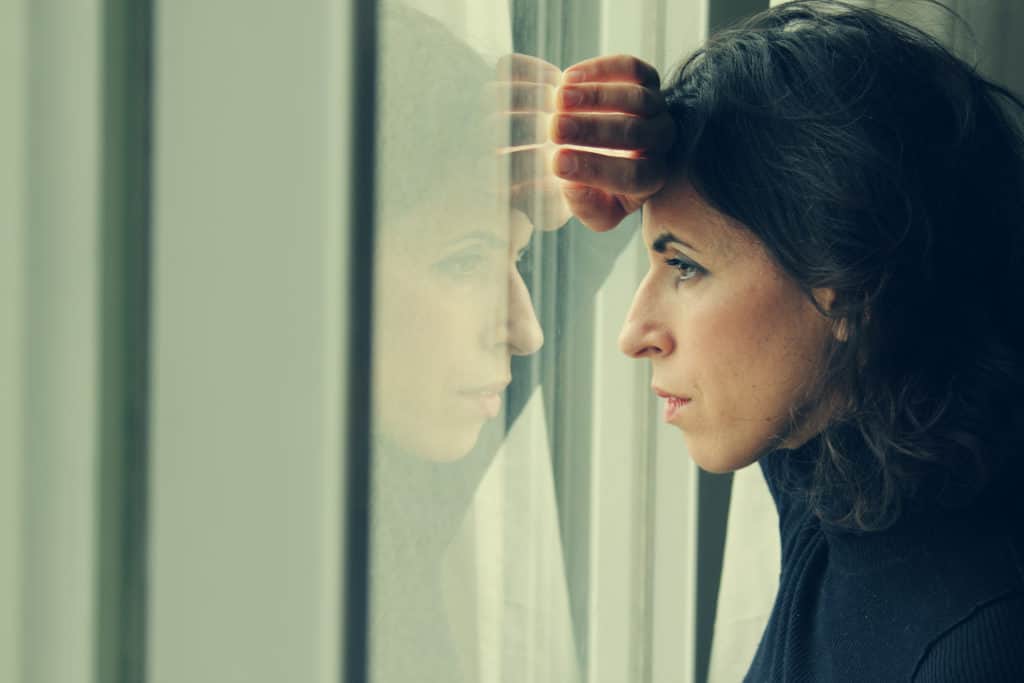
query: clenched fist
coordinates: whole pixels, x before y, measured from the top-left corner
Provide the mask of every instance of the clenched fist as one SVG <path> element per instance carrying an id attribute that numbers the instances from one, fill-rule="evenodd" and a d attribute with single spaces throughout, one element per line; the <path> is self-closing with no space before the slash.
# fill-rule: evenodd
<path id="1" fill-rule="evenodd" d="M 551 118 L 549 134 L 552 141 L 562 146 L 552 159 L 554 175 L 564 180 L 561 190 L 570 211 L 592 230 L 601 231 L 612 229 L 662 187 L 665 181 L 667 152 L 675 141 L 675 126 L 660 92 L 660 79 L 654 67 L 634 57 L 620 55 L 589 59 L 565 70 L 555 96 L 556 115 Z"/>

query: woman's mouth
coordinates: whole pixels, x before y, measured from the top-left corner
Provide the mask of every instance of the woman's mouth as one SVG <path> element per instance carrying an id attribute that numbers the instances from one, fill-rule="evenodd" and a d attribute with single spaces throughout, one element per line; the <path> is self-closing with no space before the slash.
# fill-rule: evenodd
<path id="1" fill-rule="evenodd" d="M 488 419 L 492 419 L 498 416 L 502 407 L 502 394 L 507 386 L 508 382 L 504 381 L 459 392 L 460 396 L 466 398 L 473 407 L 474 411 L 479 411 L 480 414 Z"/>
<path id="2" fill-rule="evenodd" d="M 659 397 L 665 400 L 665 406 L 663 414 L 663 420 L 670 423 L 691 401 L 690 397 L 679 396 L 667 393 L 655 387 L 654 390 Z"/>

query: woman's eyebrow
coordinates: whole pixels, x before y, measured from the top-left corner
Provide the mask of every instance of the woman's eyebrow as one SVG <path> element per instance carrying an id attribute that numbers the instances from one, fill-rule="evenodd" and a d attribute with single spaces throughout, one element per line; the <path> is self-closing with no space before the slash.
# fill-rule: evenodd
<path id="1" fill-rule="evenodd" d="M 486 246 L 493 249 L 508 249 L 509 243 L 507 238 L 500 237 L 491 232 L 475 231 L 476 232 L 465 233 L 457 236 L 447 242 L 445 246 L 450 247 L 469 242 L 481 242 Z"/>
<path id="2" fill-rule="evenodd" d="M 661 253 L 665 252 L 668 244 L 673 243 L 677 243 L 697 253 L 701 251 L 684 240 L 668 231 L 661 233 L 658 237 L 654 239 L 651 245 L 651 249 L 656 252 Z"/>

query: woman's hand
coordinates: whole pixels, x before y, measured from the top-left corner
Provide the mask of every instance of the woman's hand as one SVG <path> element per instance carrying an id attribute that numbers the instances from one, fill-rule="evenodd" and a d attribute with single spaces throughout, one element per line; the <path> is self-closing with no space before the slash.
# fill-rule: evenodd
<path id="1" fill-rule="evenodd" d="M 555 153 L 553 163 L 554 174 L 563 180 L 562 193 L 570 210 L 586 225 L 597 232 L 612 229 L 662 187 L 665 181 L 667 152 L 675 140 L 675 127 L 660 93 L 660 79 L 654 67 L 634 57 L 619 55 L 590 59 L 571 66 L 564 73 L 555 98 L 556 115 L 552 117 L 549 134 L 552 141 L 565 146 Z"/>
<path id="2" fill-rule="evenodd" d="M 499 157 L 504 161 L 510 207 L 525 214 L 537 230 L 554 230 L 564 226 L 572 216 L 562 196 L 562 182 L 552 174 L 550 159 L 553 146 L 547 133 L 550 120 L 555 111 L 555 93 L 563 75 L 558 67 L 539 58 L 517 53 L 503 56 L 497 63 L 497 76 L 493 86 L 498 109 Z"/>

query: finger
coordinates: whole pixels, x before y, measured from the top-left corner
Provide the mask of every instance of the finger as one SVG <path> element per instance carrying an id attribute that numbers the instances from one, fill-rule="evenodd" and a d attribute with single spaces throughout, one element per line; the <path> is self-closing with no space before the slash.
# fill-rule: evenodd
<path id="1" fill-rule="evenodd" d="M 487 85 L 485 90 L 488 98 L 488 104 L 496 102 L 498 111 L 526 112 L 531 111 L 538 111 L 551 112 L 555 110 L 556 89 L 553 85 L 538 83 L 503 81 L 505 82 L 492 82 Z"/>
<path id="2" fill-rule="evenodd" d="M 516 187 L 548 179 L 555 181 L 551 168 L 551 150 L 539 147 L 519 149 L 506 153 L 504 161 L 507 165 L 507 180 L 509 187 Z"/>
<path id="3" fill-rule="evenodd" d="M 510 188 L 509 199 L 511 208 L 520 210 L 529 218 L 535 229 L 542 231 L 554 230 L 563 226 L 572 215 L 562 191 L 563 182 L 550 176 L 542 179 L 521 183 Z"/>
<path id="4" fill-rule="evenodd" d="M 649 196 L 659 190 L 664 184 L 665 166 L 661 160 L 654 158 L 632 158 L 611 156 L 563 148 L 554 153 L 553 170 L 556 176 L 574 183 L 598 188 L 612 194 Z"/>
<path id="5" fill-rule="evenodd" d="M 563 75 L 562 82 L 569 83 L 623 81 L 635 83 L 654 89 L 660 89 L 660 78 L 655 68 L 649 64 L 629 55 L 616 55 L 608 57 L 598 57 L 582 61 L 568 68 Z"/>
<path id="6" fill-rule="evenodd" d="M 520 82 L 514 83 L 510 89 L 509 104 L 511 111 L 536 111 L 553 112 L 555 108 L 555 99 L 556 87 L 550 84 L 539 84 Z"/>
<path id="7" fill-rule="evenodd" d="M 517 147 L 527 145 L 541 145 L 548 141 L 551 115 L 545 113 L 529 112 L 509 112 L 495 115 L 488 119 L 499 133 L 504 134 L 507 130 L 507 137 L 503 139 L 502 143 L 512 147 Z"/>
<path id="8" fill-rule="evenodd" d="M 621 83 L 585 83 L 577 85 L 559 87 L 555 92 L 555 104 L 560 111 L 614 112 L 631 114 L 643 117 L 653 117 L 667 110 L 660 92 L 637 84 Z"/>
<path id="9" fill-rule="evenodd" d="M 556 86 L 561 82 L 562 72 L 558 67 L 540 58 L 518 53 L 512 53 L 503 56 L 497 61 L 496 70 L 498 80 L 511 81 L 522 81 L 547 84 Z"/>
<path id="10" fill-rule="evenodd" d="M 588 227 L 597 232 L 605 232 L 617 226 L 629 213 L 615 197 L 599 188 L 577 185 L 564 185 L 563 190 L 563 195 L 569 211 Z"/>
<path id="11" fill-rule="evenodd" d="M 672 119 L 666 114 L 653 119 L 647 119 L 634 116 L 611 114 L 560 114 L 551 118 L 549 133 L 552 141 L 556 143 L 625 150 L 645 150 L 653 148 L 667 149 L 671 144 L 674 127 Z"/>

